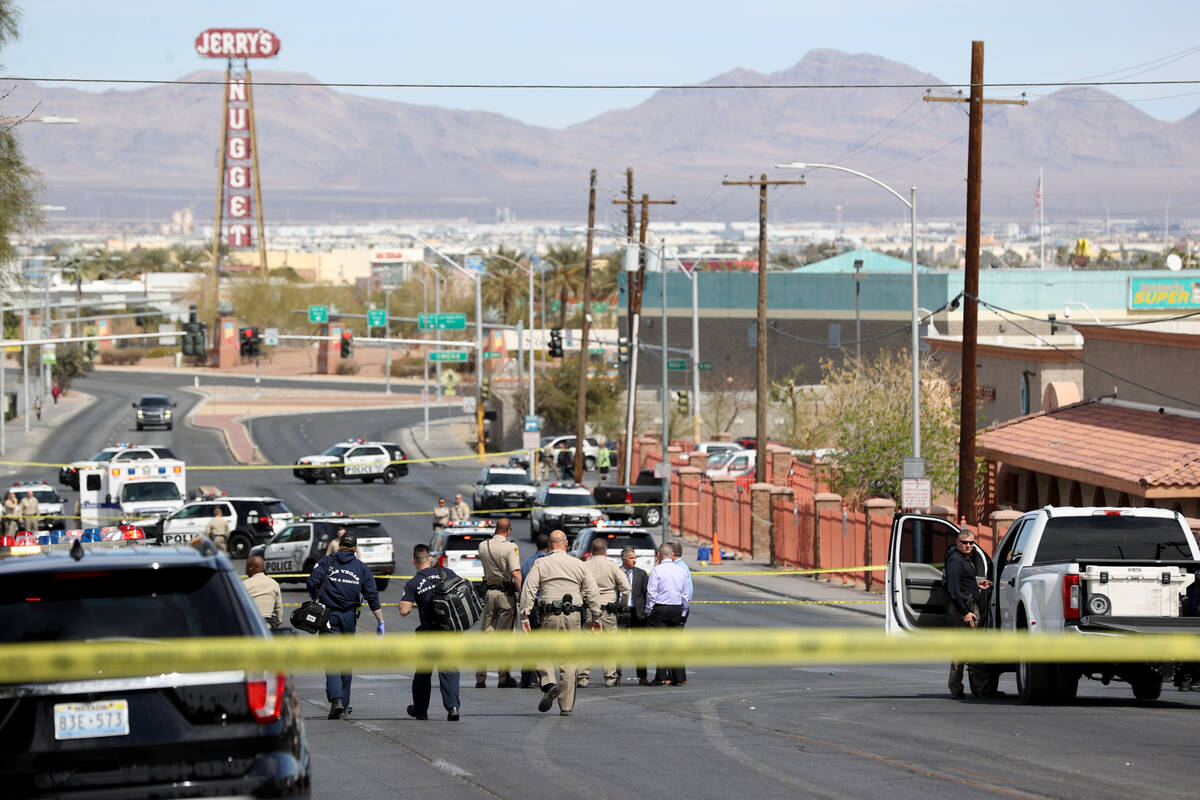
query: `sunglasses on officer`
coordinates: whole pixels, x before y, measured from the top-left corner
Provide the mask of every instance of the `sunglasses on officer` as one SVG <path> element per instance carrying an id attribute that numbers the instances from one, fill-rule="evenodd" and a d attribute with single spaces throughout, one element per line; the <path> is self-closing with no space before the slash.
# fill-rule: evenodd
<path id="1" fill-rule="evenodd" d="M 958 540 L 958 545 L 970 547 L 975 547 L 976 541 L 972 539 L 968 540 Z"/>

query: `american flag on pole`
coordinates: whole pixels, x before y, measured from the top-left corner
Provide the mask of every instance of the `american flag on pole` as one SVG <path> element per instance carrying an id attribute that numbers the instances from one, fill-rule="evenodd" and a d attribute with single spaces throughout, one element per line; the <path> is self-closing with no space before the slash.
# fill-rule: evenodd
<path id="1" fill-rule="evenodd" d="M 1039 175 L 1039 180 L 1035 189 L 1035 193 L 1034 197 L 1035 201 L 1035 211 L 1040 209 L 1042 194 L 1042 179 Z"/>

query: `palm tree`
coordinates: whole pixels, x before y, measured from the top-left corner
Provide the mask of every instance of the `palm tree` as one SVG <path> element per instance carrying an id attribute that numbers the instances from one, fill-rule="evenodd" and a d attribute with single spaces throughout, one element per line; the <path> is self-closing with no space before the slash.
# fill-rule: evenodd
<path id="1" fill-rule="evenodd" d="M 558 328 L 566 328 L 567 303 L 570 296 L 581 292 L 585 263 L 586 251 L 583 247 L 563 244 L 549 246 L 545 260 L 552 266 L 548 280 L 548 291 L 558 292 L 560 304 Z"/>
<path id="2" fill-rule="evenodd" d="M 526 273 L 518 266 L 511 262 L 520 262 L 520 252 L 515 250 L 506 250 L 503 245 L 498 245 L 495 256 L 485 256 L 486 267 L 484 272 L 482 289 L 484 301 L 491 307 L 496 307 L 500 309 L 503 324 L 509 324 L 512 317 L 510 310 L 515 300 L 524 295 Z"/>

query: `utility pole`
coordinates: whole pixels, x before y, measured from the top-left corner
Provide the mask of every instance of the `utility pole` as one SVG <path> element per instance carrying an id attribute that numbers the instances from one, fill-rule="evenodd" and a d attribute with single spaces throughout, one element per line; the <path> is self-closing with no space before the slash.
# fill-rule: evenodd
<path id="1" fill-rule="evenodd" d="M 964 280 L 960 415 L 959 472 L 957 501 L 959 517 L 971 524 L 976 523 L 975 514 L 975 440 L 977 420 L 977 362 L 979 261 L 981 214 L 983 104 L 1028 105 L 1026 100 L 987 100 L 983 98 L 984 62 L 984 42 L 973 41 L 970 79 L 967 183 L 965 265 Z M 961 97 L 935 97 L 927 95 L 923 99 L 930 102 L 963 102 Z"/>
<path id="2" fill-rule="evenodd" d="M 590 176 L 586 253 L 583 292 L 582 319 L 576 417 L 576 442 L 574 458 L 574 480 L 578 483 L 582 483 L 584 471 L 584 450 L 586 419 L 586 399 L 588 367 L 589 312 L 593 255 L 597 175 L 597 170 L 591 169 Z"/>
<path id="3" fill-rule="evenodd" d="M 619 484 L 627 482 L 630 476 L 638 377 L 639 350 L 638 342 L 646 259 L 645 258 L 649 219 L 649 206 L 656 204 L 676 204 L 675 200 L 651 200 L 647 194 L 643 194 L 640 201 L 641 209 L 641 229 L 639 235 L 639 269 L 629 283 L 628 302 L 628 316 L 630 351 L 630 363 L 627 396 L 626 436 L 617 478 Z M 613 200 L 614 205 L 628 205 L 627 221 L 631 220 L 633 199 Z M 627 173 L 629 191 L 632 186 L 632 168 Z"/>
<path id="4" fill-rule="evenodd" d="M 805 180 L 768 180 L 766 174 L 762 174 L 760 180 L 735 181 L 723 180 L 723 185 L 759 186 L 759 256 L 757 290 L 756 371 L 756 456 L 755 482 L 766 483 L 767 451 L 767 430 L 766 417 L 768 393 L 767 380 L 766 304 L 767 290 L 767 206 L 768 186 L 781 185 L 805 185 Z"/>

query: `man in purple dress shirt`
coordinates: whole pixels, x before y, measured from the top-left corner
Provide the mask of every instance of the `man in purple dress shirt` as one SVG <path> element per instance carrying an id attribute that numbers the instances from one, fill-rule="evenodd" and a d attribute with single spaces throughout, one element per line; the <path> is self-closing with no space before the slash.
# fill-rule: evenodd
<path id="1" fill-rule="evenodd" d="M 658 562 L 651 572 L 647 583 L 646 626 L 652 628 L 681 628 L 683 617 L 687 615 L 690 596 L 690 580 L 685 566 L 674 560 L 674 547 L 669 543 L 664 543 L 659 548 L 656 558 Z M 681 668 L 656 666 L 656 672 L 651 685 L 682 685 L 686 679 Z"/>

